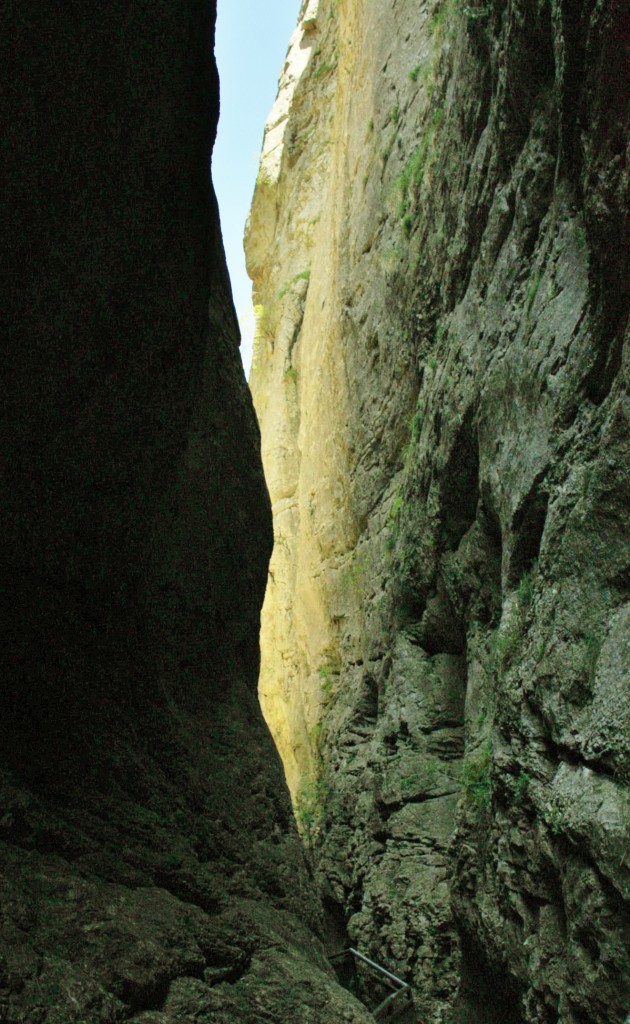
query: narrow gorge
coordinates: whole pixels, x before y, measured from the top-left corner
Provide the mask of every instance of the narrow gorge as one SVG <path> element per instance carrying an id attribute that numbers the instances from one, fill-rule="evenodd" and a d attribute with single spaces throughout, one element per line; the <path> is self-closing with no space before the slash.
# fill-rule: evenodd
<path id="1" fill-rule="evenodd" d="M 210 2 L 105 0 L 101 5 L 69 4 L 60 17 L 44 5 L 5 4 L 0 20 L 7 123 L 3 201 L 2 522 L 2 641 L 0 652 L 0 1024 L 241 1024 L 265 1021 L 367 1022 L 367 1012 L 336 981 L 319 938 L 321 916 L 293 822 L 280 764 L 257 704 L 259 618 L 273 533 L 259 453 L 259 434 L 239 358 L 239 339 L 208 168 L 218 112 L 218 83 L 213 57 L 215 6 Z"/>
<path id="2" fill-rule="evenodd" d="M 209 170 L 220 92 L 213 53 L 216 0 L 105 0 L 97 7 L 70 3 L 63 12 L 10 2 L 0 15 L 4 110 L 2 226 L 3 288 L 0 717 L 0 1024 L 369 1024 L 375 998 L 330 964 L 329 954 L 354 946 L 413 987 L 412 1024 L 625 1024 L 630 1008 L 630 402 L 628 387 L 630 287 L 630 10 L 623 0 L 303 0 L 267 128 L 245 243 L 258 319 L 250 394 L 239 362 L 239 335 Z"/>

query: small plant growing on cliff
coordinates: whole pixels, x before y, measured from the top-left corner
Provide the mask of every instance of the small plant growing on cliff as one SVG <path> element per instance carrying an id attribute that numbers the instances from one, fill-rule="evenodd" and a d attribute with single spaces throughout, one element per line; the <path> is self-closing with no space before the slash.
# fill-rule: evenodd
<path id="1" fill-rule="evenodd" d="M 309 267 L 303 271 L 297 274 L 283 285 L 278 292 L 278 298 L 283 298 L 291 290 L 292 286 L 301 280 L 309 281 L 311 272 Z"/>
<path id="2" fill-rule="evenodd" d="M 414 151 L 396 181 L 396 188 L 399 194 L 399 215 L 404 224 L 405 220 L 409 215 L 413 194 L 423 180 L 428 155 L 432 137 L 428 131 Z"/>
<path id="3" fill-rule="evenodd" d="M 256 180 L 256 187 L 268 186 L 273 184 L 271 176 L 266 168 L 261 167 L 258 173 Z"/>
<path id="4" fill-rule="evenodd" d="M 274 332 L 272 320 L 272 308 L 261 304 L 254 305 L 254 311 L 256 323 L 256 330 L 261 336 L 268 340 L 272 340 Z"/>
<path id="5" fill-rule="evenodd" d="M 491 776 L 492 756 L 489 744 L 484 743 L 476 753 L 464 761 L 461 774 L 461 781 L 467 801 L 481 809 L 489 809 L 491 794 Z"/>
<path id="6" fill-rule="evenodd" d="M 413 414 L 410 421 L 410 440 L 415 444 L 419 441 L 424 415 L 424 402 L 419 401 Z"/>
<path id="7" fill-rule="evenodd" d="M 388 517 L 388 523 L 393 527 L 398 528 L 403 507 L 403 499 L 401 494 L 397 494 L 392 504 Z"/>
<path id="8" fill-rule="evenodd" d="M 328 791 L 320 778 L 316 780 L 303 782 L 296 797 L 295 806 L 295 817 L 299 832 L 307 849 L 312 849 L 320 833 L 324 818 L 324 811 L 323 807 Z"/>
<path id="9" fill-rule="evenodd" d="M 309 734 L 311 742 L 316 754 L 317 758 L 321 758 L 321 754 L 323 730 L 323 724 L 320 719 L 312 728 Z"/>
<path id="10" fill-rule="evenodd" d="M 526 613 L 532 605 L 534 595 L 533 582 L 530 574 L 526 572 L 522 574 L 517 593 L 518 601 L 521 612 Z"/>
<path id="11" fill-rule="evenodd" d="M 431 116 L 431 124 L 434 129 L 439 129 L 442 125 L 444 121 L 445 116 L 445 112 L 443 106 L 437 106 L 434 110 Z"/>
<path id="12" fill-rule="evenodd" d="M 526 299 L 526 310 L 528 314 L 531 310 L 535 299 L 543 279 L 543 275 L 542 270 L 538 269 L 534 272 L 529 284 Z"/>
<path id="13" fill-rule="evenodd" d="M 522 770 L 516 780 L 514 791 L 514 799 L 515 803 L 520 805 L 525 804 L 529 796 L 531 783 L 532 780 L 530 775 Z"/>
<path id="14" fill-rule="evenodd" d="M 335 70 L 337 63 L 337 58 L 335 53 L 329 62 L 324 61 L 320 63 L 314 72 L 313 78 L 317 79 L 323 77 Z"/>
<path id="15" fill-rule="evenodd" d="M 450 4 L 449 0 L 444 0 L 432 16 L 429 22 L 429 32 L 433 35 L 441 35 L 446 23 L 447 17 L 449 13 Z"/>
<path id="16" fill-rule="evenodd" d="M 500 672 L 504 671 L 510 664 L 513 660 L 519 647 L 521 638 L 521 627 L 520 620 L 516 618 L 503 631 L 497 638 L 496 643 L 496 649 L 497 667 Z"/>
<path id="17" fill-rule="evenodd" d="M 408 78 L 413 82 L 417 82 L 421 69 L 421 65 L 417 64 L 411 69 L 408 74 Z"/>
<path id="18" fill-rule="evenodd" d="M 317 673 L 321 681 L 321 686 L 322 692 L 326 698 L 330 698 L 333 692 L 335 677 L 333 670 L 328 665 L 323 665 L 318 668 Z"/>
<path id="19" fill-rule="evenodd" d="M 558 804 L 554 802 L 550 802 L 545 807 L 543 811 L 543 817 L 553 835 L 557 836 L 562 834 L 564 830 L 563 825 L 563 814 L 562 810 Z"/>

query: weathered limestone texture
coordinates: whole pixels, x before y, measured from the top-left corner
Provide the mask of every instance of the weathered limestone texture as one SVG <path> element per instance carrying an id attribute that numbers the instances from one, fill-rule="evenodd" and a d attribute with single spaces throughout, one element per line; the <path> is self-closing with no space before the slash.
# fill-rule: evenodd
<path id="1" fill-rule="evenodd" d="M 621 0 L 320 0 L 314 22 L 306 20 L 306 3 L 292 45 L 302 62 L 285 65 L 277 107 L 269 124 L 245 243 L 259 316 L 252 384 L 275 523 L 275 544 L 263 614 L 261 697 L 329 910 L 345 921 L 352 942 L 414 983 L 424 1023 L 622 1024 L 630 1006 L 630 428 L 628 320 L 630 279 L 629 182 L 630 16 Z"/>
<path id="2" fill-rule="evenodd" d="M 2 638 L 0 649 L 0 1015 L 1 1024 L 157 1024 L 368 1021 L 363 1008 L 336 983 L 315 933 L 320 912 L 308 878 L 279 761 L 257 705 L 258 627 L 272 537 L 269 503 L 259 456 L 259 433 L 238 357 L 238 334 L 209 176 L 209 161 L 218 107 L 218 85 L 212 56 L 214 11 L 212 3 L 156 0 L 149 5 L 107 0 L 97 5 L 69 4 L 61 15 L 44 4 L 4 4 L 0 37 L 8 131 L 3 148 L 3 341 L 1 522 Z"/>

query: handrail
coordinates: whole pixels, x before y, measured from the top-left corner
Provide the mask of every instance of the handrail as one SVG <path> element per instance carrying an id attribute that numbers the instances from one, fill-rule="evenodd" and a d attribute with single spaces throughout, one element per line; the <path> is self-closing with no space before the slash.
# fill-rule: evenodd
<path id="1" fill-rule="evenodd" d="M 410 987 L 406 984 L 405 988 L 402 988 L 391 994 L 372 1011 L 373 1016 L 378 1020 L 390 1015 L 390 1010 L 395 1000 L 400 996 L 404 997 L 404 1002 L 411 1004 L 412 1000 L 411 991 Z"/>
<path id="2" fill-rule="evenodd" d="M 412 994 L 410 986 L 401 979 L 354 948 L 350 947 L 337 954 L 331 955 L 328 959 L 332 962 L 350 957 L 364 964 L 373 971 L 383 976 L 381 981 L 390 987 L 396 986 L 396 991 L 388 995 L 372 1012 L 373 1016 L 378 1020 L 390 1016 L 395 1001 L 402 997 L 408 1003 L 412 1003 Z"/>
<path id="3" fill-rule="evenodd" d="M 386 976 L 402 988 L 409 988 L 408 984 L 384 968 L 368 958 L 357 950 L 349 946 L 348 952 L 368 965 Z"/>

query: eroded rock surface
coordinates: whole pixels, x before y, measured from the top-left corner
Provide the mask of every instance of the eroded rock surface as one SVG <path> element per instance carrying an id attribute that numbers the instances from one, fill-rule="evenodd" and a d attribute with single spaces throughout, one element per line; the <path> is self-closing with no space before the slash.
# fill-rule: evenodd
<path id="1" fill-rule="evenodd" d="M 252 383 L 275 522 L 275 546 L 263 615 L 261 696 L 329 909 L 345 922 L 352 942 L 414 983 L 422 1021 L 622 1024 L 630 1007 L 629 876 L 630 687 L 628 615 L 630 483 L 628 367 L 630 23 L 624 3 L 587 0 L 441 0 L 321 0 L 307 24 L 305 3 L 294 43 L 303 59 L 281 79 L 282 141 L 270 122 L 246 242 L 259 316 Z"/>
<path id="2" fill-rule="evenodd" d="M 2 637 L 0 652 L 0 1020 L 5 1024 L 109 1024 L 143 1022 L 365 1021 L 362 1007 L 336 984 L 316 935 L 320 911 L 308 879 L 278 758 L 257 706 L 258 626 L 271 542 L 271 516 L 259 455 L 259 433 L 238 357 L 238 335 L 208 172 L 219 91 L 212 57 L 214 5 L 160 1 L 144 5 L 108 0 L 98 5 L 70 5 L 62 14 L 43 6 L 5 4 L 0 32 L 8 111 L 3 198 L 3 348 L 1 509 Z"/>

